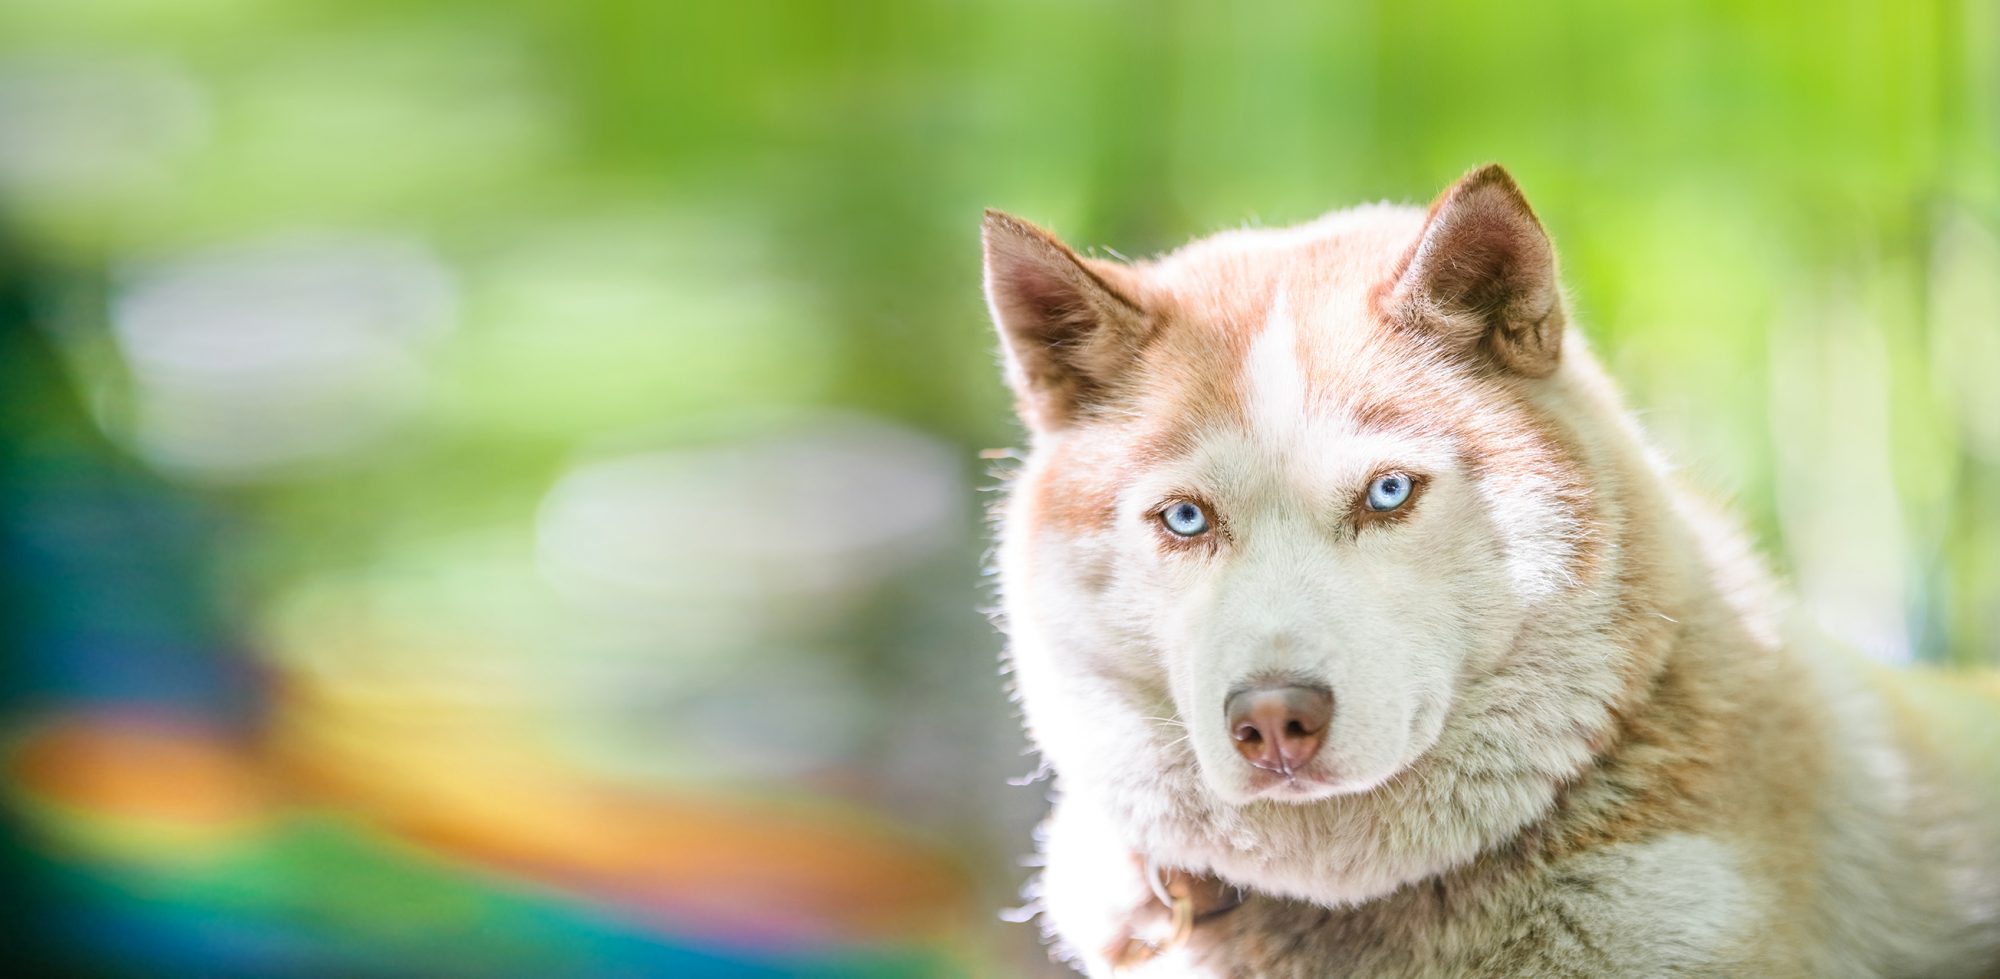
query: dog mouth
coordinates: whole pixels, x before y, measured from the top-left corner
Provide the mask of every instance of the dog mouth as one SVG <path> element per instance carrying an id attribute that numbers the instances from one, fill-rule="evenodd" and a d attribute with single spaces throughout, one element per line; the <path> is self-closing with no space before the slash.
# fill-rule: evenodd
<path id="1" fill-rule="evenodd" d="M 1282 804 L 1303 804 L 1317 802 L 1339 796 L 1354 796 L 1370 793 L 1392 782 L 1415 764 L 1418 758 L 1411 758 L 1379 770 L 1371 768 L 1356 769 L 1341 763 L 1346 759 L 1322 756 L 1301 767 L 1287 771 L 1251 768 L 1244 783 L 1239 783 L 1242 802 L 1268 802 Z"/>
<path id="2" fill-rule="evenodd" d="M 1340 778 L 1320 764 L 1315 763 L 1302 769 L 1288 772 L 1256 770 L 1251 773 L 1247 790 L 1251 799 L 1284 803 L 1299 803 L 1312 802 L 1353 791 L 1345 786 Z"/>
<path id="3" fill-rule="evenodd" d="M 1430 703 L 1420 703 L 1406 711 L 1359 712 L 1348 718 L 1346 727 L 1332 723 L 1325 687 L 1291 683 L 1244 688 L 1225 698 L 1225 739 L 1197 736 L 1182 739 L 1206 788 L 1222 805 L 1308 805 L 1337 797 L 1365 795 L 1397 779 L 1430 749 L 1437 735 L 1429 720 L 1438 713 Z"/>

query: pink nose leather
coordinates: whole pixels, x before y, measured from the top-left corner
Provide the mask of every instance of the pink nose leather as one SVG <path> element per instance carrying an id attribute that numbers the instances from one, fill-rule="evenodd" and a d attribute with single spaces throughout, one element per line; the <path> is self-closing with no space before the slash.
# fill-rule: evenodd
<path id="1" fill-rule="evenodd" d="M 1241 690 L 1230 695 L 1225 704 L 1228 729 L 1238 751 L 1253 767 L 1290 776 L 1309 763 L 1320 748 L 1332 717 L 1334 702 L 1331 692 L 1318 687 L 1286 686 Z"/>

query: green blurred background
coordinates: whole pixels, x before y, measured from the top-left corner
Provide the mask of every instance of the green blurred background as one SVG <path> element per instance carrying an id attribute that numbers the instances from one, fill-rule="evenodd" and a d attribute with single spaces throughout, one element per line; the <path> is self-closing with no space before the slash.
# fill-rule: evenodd
<path id="1" fill-rule="evenodd" d="M 978 291 L 978 213 L 996 205 L 1052 226 L 1073 242 L 1138 256 L 1244 222 L 1277 225 L 1378 198 L 1421 203 L 1475 163 L 1509 165 L 1556 238 L 1578 318 L 1654 433 L 1695 482 L 1734 502 L 1817 620 L 1882 659 L 1989 664 L 2000 658 L 2000 10 L 1979 0 L 1889 3 L 814 3 L 6 0 L 0 27 L 0 564 L 10 961 L 78 975 L 1050 975 L 1033 926 L 1007 922 L 1046 796 L 1004 696 L 982 578 L 984 449 L 1018 446 Z"/>

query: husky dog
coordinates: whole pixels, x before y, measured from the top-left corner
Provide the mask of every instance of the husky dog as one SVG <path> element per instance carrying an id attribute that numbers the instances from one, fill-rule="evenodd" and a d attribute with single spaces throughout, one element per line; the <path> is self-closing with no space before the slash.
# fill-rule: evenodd
<path id="1" fill-rule="evenodd" d="M 1466 175 L 1427 210 L 1381 205 L 1344 210 L 1292 229 L 1232 231 L 1132 264 L 1082 257 L 1044 230 L 998 211 L 984 220 L 985 291 L 1032 448 L 999 514 L 1003 611 L 1018 699 L 1060 793 L 1042 837 L 1041 911 L 1064 956 L 1092 976 L 1974 976 L 2000 971 L 2000 697 L 1937 677 L 1880 670 L 1785 625 L 1762 568 L 1737 532 L 1675 481 L 1568 320 L 1551 242 L 1508 173 L 1492 165 Z"/>

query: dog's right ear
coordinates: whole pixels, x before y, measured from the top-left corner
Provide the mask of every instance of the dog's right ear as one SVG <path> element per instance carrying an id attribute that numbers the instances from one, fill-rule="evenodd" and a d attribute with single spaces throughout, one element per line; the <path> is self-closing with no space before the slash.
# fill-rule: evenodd
<path id="1" fill-rule="evenodd" d="M 1083 258 L 1050 233 L 1026 221 L 995 210 L 987 210 L 983 226 L 985 294 L 1005 352 L 1007 378 L 1017 396 L 1017 410 L 1032 431 L 1052 431 L 1073 423 L 1083 411 L 1105 399 L 1118 375 L 1132 362 L 1145 338 L 1147 319 L 1137 300 L 1133 271 L 1116 263 Z"/>

